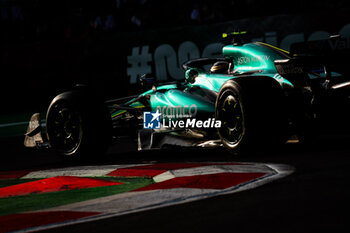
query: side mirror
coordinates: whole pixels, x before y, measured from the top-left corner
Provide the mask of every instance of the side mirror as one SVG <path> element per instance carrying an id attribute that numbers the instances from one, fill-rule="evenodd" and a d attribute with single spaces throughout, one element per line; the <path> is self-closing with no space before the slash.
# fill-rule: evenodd
<path id="1" fill-rule="evenodd" d="M 185 74 L 185 82 L 191 84 L 195 82 L 196 78 L 197 76 L 198 78 L 199 73 L 198 69 L 194 68 L 191 68 L 187 70 Z"/>
<path id="2" fill-rule="evenodd" d="M 154 86 L 156 81 L 154 77 L 150 74 L 146 74 L 142 75 L 139 79 L 139 85 L 143 87 L 152 87 Z"/>

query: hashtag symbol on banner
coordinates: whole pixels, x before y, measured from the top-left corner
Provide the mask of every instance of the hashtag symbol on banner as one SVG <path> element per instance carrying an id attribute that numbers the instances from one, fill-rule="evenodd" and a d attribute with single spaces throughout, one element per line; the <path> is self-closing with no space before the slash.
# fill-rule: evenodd
<path id="1" fill-rule="evenodd" d="M 130 76 L 130 83 L 136 83 L 138 77 L 139 77 L 144 74 L 153 72 L 151 67 L 150 62 L 152 62 L 152 55 L 149 51 L 149 46 L 143 46 L 140 51 L 140 47 L 134 47 L 132 50 L 132 55 L 127 57 L 129 66 L 130 66 L 127 70 L 127 75 Z"/>

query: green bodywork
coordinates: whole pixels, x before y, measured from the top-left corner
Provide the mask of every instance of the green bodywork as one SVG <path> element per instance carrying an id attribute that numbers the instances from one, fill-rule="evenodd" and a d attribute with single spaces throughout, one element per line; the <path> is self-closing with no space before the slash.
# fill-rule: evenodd
<path id="1" fill-rule="evenodd" d="M 234 64 L 233 73 L 229 74 L 214 74 L 202 69 L 195 67 L 189 67 L 184 76 L 189 75 L 192 70 L 198 74 L 195 78 L 194 82 L 184 82 L 180 84 L 182 88 L 179 88 L 179 84 L 171 84 L 159 86 L 155 89 L 150 90 L 140 95 L 143 96 L 149 95 L 149 106 L 151 111 L 155 111 L 160 110 L 164 112 L 188 114 L 194 113 L 194 109 L 189 110 L 192 105 L 196 105 L 196 114 L 210 113 L 214 114 L 215 110 L 215 101 L 211 98 L 207 98 L 208 92 L 218 93 L 223 84 L 228 80 L 237 78 L 245 74 L 252 76 L 264 76 L 276 79 L 283 88 L 289 87 L 293 87 L 292 83 L 280 75 L 277 71 L 274 62 L 276 60 L 290 59 L 289 52 L 261 42 L 255 42 L 241 45 L 228 45 L 222 48 L 223 56 Z M 142 108 L 146 107 L 138 101 L 134 102 L 131 100 L 125 104 L 133 107 Z M 113 118 L 124 112 L 120 110 L 111 114 Z"/>

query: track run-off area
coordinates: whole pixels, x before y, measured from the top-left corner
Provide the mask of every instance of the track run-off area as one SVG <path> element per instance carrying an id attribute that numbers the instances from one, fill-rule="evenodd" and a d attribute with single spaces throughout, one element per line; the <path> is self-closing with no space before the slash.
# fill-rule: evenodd
<path id="1" fill-rule="evenodd" d="M 126 142 L 111 148 L 105 157 L 93 162 L 72 162 L 61 160 L 52 150 L 37 150 L 22 147 L 23 137 L 1 140 L 0 201 L 0 232 L 115 232 L 219 232 L 230 229 L 240 232 L 271 232 L 271 228 L 276 232 L 314 232 L 322 229 L 339 232 L 347 228 L 349 198 L 348 174 L 350 150 L 347 145 L 350 137 L 344 135 L 337 137 L 324 137 L 310 146 L 288 145 L 272 152 L 263 152 L 239 157 L 228 153 L 223 149 L 183 149 L 179 148 L 156 151 L 138 151 Z"/>
<path id="2" fill-rule="evenodd" d="M 51 228 L 88 221 L 92 221 L 151 209 L 194 201 L 225 194 L 229 194 L 253 188 L 283 177 L 292 173 L 294 169 L 290 166 L 277 164 L 241 163 L 209 163 L 167 163 L 97 166 L 82 166 L 32 171 L 22 171 L 0 172 L 0 178 L 4 185 L 0 190 L 0 214 L 0 232 L 9 232 L 18 230 L 25 231 L 33 231 Z"/>

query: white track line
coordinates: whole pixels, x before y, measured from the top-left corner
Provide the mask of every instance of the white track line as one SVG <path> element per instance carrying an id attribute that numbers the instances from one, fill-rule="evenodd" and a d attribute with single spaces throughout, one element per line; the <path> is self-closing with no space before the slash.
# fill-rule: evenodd
<path id="1" fill-rule="evenodd" d="M 43 170 L 31 172 L 20 178 L 22 179 L 45 178 L 47 178 L 59 176 L 66 176 L 89 177 L 98 177 L 105 176 L 109 173 L 116 170 L 117 169 L 131 167 L 148 165 L 146 164 L 128 164 L 124 165 L 114 165 L 92 166 L 82 166 L 76 167 L 60 168 Z"/>
<path id="2" fill-rule="evenodd" d="M 154 181 L 158 183 L 167 180 L 177 177 L 194 176 L 203 175 L 207 175 L 221 173 L 270 173 L 274 171 L 274 170 L 264 165 L 260 164 L 255 164 L 233 165 L 229 165 L 220 164 L 216 165 L 204 166 L 202 167 L 188 168 L 173 170 L 165 172 L 154 177 L 153 178 Z"/>

